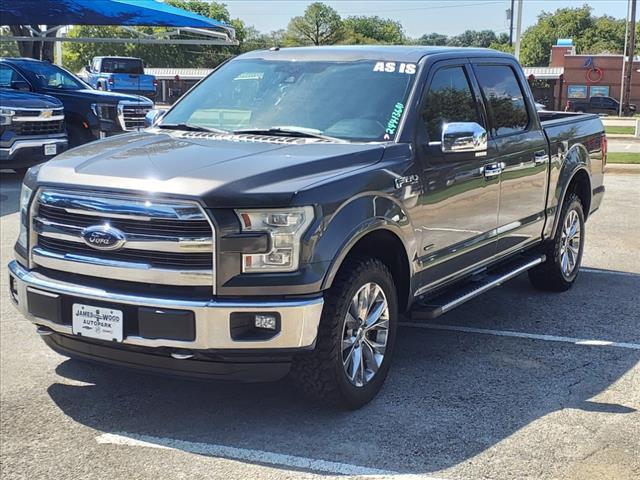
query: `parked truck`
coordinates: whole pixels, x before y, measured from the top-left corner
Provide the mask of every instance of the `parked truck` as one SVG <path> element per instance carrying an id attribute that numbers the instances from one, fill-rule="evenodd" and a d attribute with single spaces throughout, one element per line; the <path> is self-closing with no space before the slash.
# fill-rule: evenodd
<path id="1" fill-rule="evenodd" d="M 21 86 L 20 82 L 0 69 L 0 169 L 12 169 L 18 173 L 23 175 L 29 167 L 45 161 L 66 150 L 68 146 L 62 102 L 52 97 L 18 90 Z"/>
<path id="2" fill-rule="evenodd" d="M 601 205 L 607 145 L 602 124 L 597 115 L 537 111 L 525 77 L 514 56 L 490 50 L 423 47 L 344 46 L 263 50 L 244 54 L 222 65 L 144 131 L 110 138 L 65 153 L 26 174 L 21 197 L 21 231 L 9 269 L 11 297 L 49 346 L 64 355 L 150 371 L 230 380 L 263 381 L 289 376 L 305 392 L 323 402 L 354 409 L 370 401 L 380 389 L 391 365 L 400 315 L 426 320 L 434 318 L 525 271 L 536 289 L 559 292 L 569 289 L 578 279 L 585 240 L 585 222 Z"/>
<path id="3" fill-rule="evenodd" d="M 142 95 L 152 99 L 156 97 L 157 81 L 154 75 L 145 74 L 143 61 L 139 58 L 129 57 L 94 57 L 90 64 L 85 67 L 84 72 L 85 80 L 93 87 L 99 90 Z"/>
<path id="4" fill-rule="evenodd" d="M 0 71 L 13 76 L 18 80 L 23 90 L 48 95 L 56 98 L 63 103 L 70 146 L 74 147 L 97 139 L 143 128 L 145 115 L 153 108 L 153 102 L 147 98 L 142 96 L 96 90 L 79 78 L 61 67 L 48 62 L 24 58 L 0 58 Z"/>

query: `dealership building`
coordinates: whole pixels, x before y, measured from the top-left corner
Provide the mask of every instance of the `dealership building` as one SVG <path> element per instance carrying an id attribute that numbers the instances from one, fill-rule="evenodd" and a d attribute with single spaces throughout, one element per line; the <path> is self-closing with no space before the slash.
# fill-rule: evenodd
<path id="1" fill-rule="evenodd" d="M 573 99 L 585 99 L 595 96 L 608 96 L 620 101 L 622 77 L 623 56 L 610 54 L 576 55 L 575 47 L 570 40 L 560 40 L 552 47 L 549 67 L 524 67 L 525 73 L 529 79 L 536 99 L 542 100 L 549 109 L 563 110 L 567 102 Z M 631 85 L 631 102 L 640 105 L 640 57 L 635 57 Z"/>

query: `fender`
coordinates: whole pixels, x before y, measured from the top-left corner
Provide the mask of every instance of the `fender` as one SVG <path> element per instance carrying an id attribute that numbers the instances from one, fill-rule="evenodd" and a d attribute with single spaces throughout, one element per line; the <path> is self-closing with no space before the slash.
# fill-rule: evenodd
<path id="1" fill-rule="evenodd" d="M 559 169 L 555 186 L 550 184 L 549 189 L 549 206 L 547 210 L 548 219 L 545 228 L 545 238 L 552 238 L 555 236 L 559 221 L 559 212 L 561 209 L 569 187 L 573 179 L 580 171 L 584 171 L 590 180 L 591 163 L 589 155 L 585 147 L 580 144 L 575 144 L 569 148 L 564 155 L 559 150 L 557 154 L 560 160 Z M 591 188 L 589 184 L 589 195 L 592 195 Z M 553 171 L 550 175 L 553 177 Z M 589 211 L 584 214 L 588 215 Z"/>
<path id="2" fill-rule="evenodd" d="M 331 217 L 315 247 L 315 253 L 330 261 L 329 267 L 322 285 L 323 290 L 331 286 L 339 269 L 352 248 L 365 236 L 376 231 L 389 231 L 399 239 L 404 247 L 403 252 L 397 252 L 405 257 L 409 265 L 411 275 L 413 275 L 413 267 L 411 259 L 415 257 L 416 247 L 416 241 L 413 228 L 406 212 L 396 198 L 377 194 L 366 193 L 352 199 L 347 203 L 339 208 Z"/>

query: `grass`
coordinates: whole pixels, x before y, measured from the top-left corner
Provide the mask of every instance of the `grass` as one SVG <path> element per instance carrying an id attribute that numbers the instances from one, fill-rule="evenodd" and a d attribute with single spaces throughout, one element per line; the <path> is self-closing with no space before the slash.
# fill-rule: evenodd
<path id="1" fill-rule="evenodd" d="M 607 134 L 628 134 L 633 135 L 635 132 L 635 127 L 633 126 L 605 126 L 605 130 Z"/>
<path id="2" fill-rule="evenodd" d="M 640 164 L 640 153 L 622 152 L 609 152 L 607 155 L 607 164 L 617 163 L 618 164 Z"/>

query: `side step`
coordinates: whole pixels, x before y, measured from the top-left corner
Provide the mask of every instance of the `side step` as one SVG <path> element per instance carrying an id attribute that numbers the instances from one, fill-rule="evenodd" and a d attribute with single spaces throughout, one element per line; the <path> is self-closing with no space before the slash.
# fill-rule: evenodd
<path id="1" fill-rule="evenodd" d="M 411 319 L 434 319 L 458 306 L 495 287 L 544 262 L 546 258 L 544 254 L 539 256 L 533 256 L 521 257 L 498 268 L 482 278 L 478 281 L 471 280 L 459 286 L 455 286 L 447 290 L 435 297 L 427 299 L 423 302 L 417 302 L 413 307 L 410 314 Z"/>

